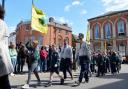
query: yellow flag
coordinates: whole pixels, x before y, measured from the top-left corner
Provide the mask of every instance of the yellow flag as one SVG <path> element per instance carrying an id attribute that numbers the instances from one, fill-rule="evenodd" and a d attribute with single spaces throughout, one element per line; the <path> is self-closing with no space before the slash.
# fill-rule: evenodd
<path id="1" fill-rule="evenodd" d="M 88 28 L 86 35 L 86 41 L 89 45 L 90 43 L 90 30 Z"/>
<path id="2" fill-rule="evenodd" d="M 48 27 L 46 23 L 45 22 L 45 15 L 42 10 L 41 10 L 37 8 L 33 5 L 32 6 L 32 13 L 31 26 L 33 29 L 42 33 L 45 33 L 46 34 L 48 30 Z"/>

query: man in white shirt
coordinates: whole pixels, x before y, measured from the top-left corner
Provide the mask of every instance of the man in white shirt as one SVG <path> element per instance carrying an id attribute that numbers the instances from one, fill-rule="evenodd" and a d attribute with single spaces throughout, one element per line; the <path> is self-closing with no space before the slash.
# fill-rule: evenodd
<path id="1" fill-rule="evenodd" d="M 71 79 L 73 79 L 72 70 L 72 69 L 73 55 L 71 46 L 69 46 L 67 40 L 64 40 L 64 46 L 63 47 L 60 55 L 61 59 L 61 63 L 62 69 L 64 75 L 64 79 L 68 78 L 67 77 L 66 71 L 67 72 L 68 71 L 71 77 Z"/>
<path id="2" fill-rule="evenodd" d="M 89 68 L 90 55 L 90 51 L 88 46 L 86 42 L 83 41 L 84 36 L 81 32 L 79 35 L 80 43 L 79 47 L 76 47 L 76 57 L 79 58 L 80 67 L 81 67 L 79 78 L 77 82 L 74 82 L 78 85 L 80 85 L 80 83 L 82 82 L 83 76 L 85 78 L 85 82 L 87 82 L 88 84 L 89 80 L 88 74 Z"/>

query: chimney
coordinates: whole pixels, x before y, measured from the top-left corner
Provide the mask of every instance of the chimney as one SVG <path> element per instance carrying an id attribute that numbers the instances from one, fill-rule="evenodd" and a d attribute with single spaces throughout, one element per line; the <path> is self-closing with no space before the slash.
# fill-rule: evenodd
<path id="1" fill-rule="evenodd" d="M 52 17 L 50 17 L 49 20 L 49 22 L 54 22 L 54 18 Z"/>
<path id="2" fill-rule="evenodd" d="M 66 23 L 62 24 L 67 27 L 68 27 L 68 24 Z"/>

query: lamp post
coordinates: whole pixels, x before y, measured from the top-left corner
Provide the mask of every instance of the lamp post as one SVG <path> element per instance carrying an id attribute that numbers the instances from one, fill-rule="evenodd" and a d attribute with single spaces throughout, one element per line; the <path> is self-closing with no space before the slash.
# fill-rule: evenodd
<path id="1" fill-rule="evenodd" d="M 4 9 L 5 6 L 5 0 L 2 0 L 2 5 Z"/>

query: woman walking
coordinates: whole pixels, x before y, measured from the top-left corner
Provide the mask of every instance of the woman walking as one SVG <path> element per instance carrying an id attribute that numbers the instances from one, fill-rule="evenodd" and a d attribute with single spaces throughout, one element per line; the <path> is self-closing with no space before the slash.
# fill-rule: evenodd
<path id="1" fill-rule="evenodd" d="M 38 50 L 37 49 L 38 41 L 33 41 L 32 45 L 31 46 L 33 47 L 26 47 L 29 49 L 30 53 L 30 60 L 29 58 L 30 62 L 30 66 L 29 70 L 27 83 L 23 86 L 22 87 L 22 88 L 27 89 L 29 89 L 29 85 L 31 78 L 32 71 L 34 73 L 38 81 L 37 85 L 38 84 L 41 84 L 40 77 L 39 77 L 37 68 L 38 66 L 38 60 L 40 59 Z"/>

